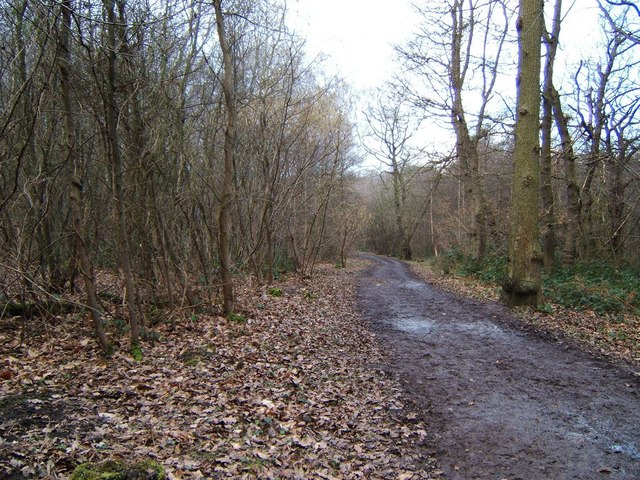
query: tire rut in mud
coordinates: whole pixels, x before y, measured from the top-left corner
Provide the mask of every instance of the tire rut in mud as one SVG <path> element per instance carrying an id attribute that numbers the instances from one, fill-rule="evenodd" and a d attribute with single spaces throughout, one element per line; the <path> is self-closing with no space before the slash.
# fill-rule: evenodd
<path id="1" fill-rule="evenodd" d="M 546 479 L 640 479 L 640 378 L 626 367 L 601 360 L 558 341 L 552 342 L 533 333 L 517 330 L 517 321 L 500 305 L 464 299 L 426 284 L 411 273 L 406 264 L 387 258 L 363 255 L 375 263 L 359 279 L 360 308 L 378 334 L 380 342 L 390 353 L 387 369 L 405 385 L 407 396 L 431 429 L 430 453 L 437 458 L 448 479 Z"/>

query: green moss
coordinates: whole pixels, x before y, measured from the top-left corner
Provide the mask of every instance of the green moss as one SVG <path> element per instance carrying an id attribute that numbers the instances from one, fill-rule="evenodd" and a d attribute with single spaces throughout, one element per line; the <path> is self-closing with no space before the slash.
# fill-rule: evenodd
<path id="1" fill-rule="evenodd" d="M 140 478 L 146 479 L 153 478 L 156 480 L 166 480 L 166 474 L 164 468 L 160 464 L 152 460 L 148 460 L 137 464 L 136 467 L 142 476 L 143 475 L 145 476 Z"/>
<path id="2" fill-rule="evenodd" d="M 70 478 L 70 480 L 126 480 L 126 470 L 123 464 L 113 461 L 107 461 L 99 464 L 85 463 L 80 465 L 75 469 Z"/>
<path id="3" fill-rule="evenodd" d="M 137 463 L 132 465 L 128 465 L 123 462 L 111 460 L 98 463 L 85 463 L 78 466 L 70 476 L 70 480 L 165 480 L 166 476 L 164 469 L 161 465 L 156 462 L 149 460 Z"/>

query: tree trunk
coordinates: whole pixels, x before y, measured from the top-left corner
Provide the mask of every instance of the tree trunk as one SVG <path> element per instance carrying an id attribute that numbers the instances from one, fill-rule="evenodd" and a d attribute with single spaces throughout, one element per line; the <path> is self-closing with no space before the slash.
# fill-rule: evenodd
<path id="1" fill-rule="evenodd" d="M 473 254 L 477 261 L 481 259 L 486 255 L 487 241 L 486 208 L 480 172 L 480 161 L 478 151 L 477 138 L 472 138 L 469 132 L 462 97 L 467 65 L 462 64 L 462 48 L 463 32 L 467 28 L 469 20 L 464 19 L 464 1 L 456 0 L 451 10 L 452 24 L 450 81 L 452 93 L 451 121 L 456 135 L 456 152 L 462 171 L 464 188 L 470 203 L 471 215 L 471 223 L 470 234 Z"/>
<path id="2" fill-rule="evenodd" d="M 625 185 L 623 168 L 625 160 L 625 141 L 620 134 L 617 140 L 618 151 L 616 152 L 610 147 L 607 159 L 605 163 L 606 167 L 607 195 L 607 202 L 610 226 L 609 243 L 614 261 L 619 262 L 622 258 L 624 239 Z"/>
<path id="3" fill-rule="evenodd" d="M 539 132 L 540 110 L 540 66 L 543 4 L 542 0 L 520 0 L 520 10 L 517 25 L 519 45 L 517 108 L 514 157 L 515 165 L 512 192 L 512 206 L 508 272 L 503 287 L 503 299 L 509 306 L 524 305 L 535 306 L 542 303 L 541 273 L 542 256 L 539 241 L 538 209 L 539 201 L 539 159 L 540 155 Z"/>
<path id="4" fill-rule="evenodd" d="M 541 179 L 541 194 L 543 213 L 543 254 L 544 266 L 547 271 L 553 270 L 555 263 L 556 234 L 555 206 L 552 179 L 552 153 L 551 149 L 553 116 L 553 78 L 554 66 L 560 30 L 562 0 L 556 0 L 551 32 L 544 31 L 545 37 L 546 55 L 544 69 L 544 80 L 542 104 L 541 167 L 540 171 Z"/>
<path id="5" fill-rule="evenodd" d="M 400 257 L 404 260 L 412 260 L 412 251 L 405 224 L 405 207 L 406 187 L 403 180 L 402 175 L 398 167 L 398 163 L 394 153 L 392 160 L 392 168 L 394 196 L 394 210 L 398 232 L 398 239 L 400 246 Z"/>
<path id="6" fill-rule="evenodd" d="M 80 177 L 70 173 L 69 181 L 70 216 L 73 229 L 73 235 L 74 249 L 77 256 L 76 261 L 79 265 L 84 283 L 85 291 L 97 341 L 102 350 L 107 354 L 111 354 L 111 347 L 105 333 L 103 321 L 98 302 L 94 279 L 93 268 L 85 241 L 82 226 L 82 181 Z M 71 100 L 71 81 L 70 77 L 71 59 L 70 46 L 71 24 L 71 0 L 63 0 L 61 7 L 63 24 L 59 34 L 59 65 L 62 97 L 64 109 L 67 161 L 71 163 L 70 172 L 77 168 L 76 142 L 74 113 Z"/>
<path id="7" fill-rule="evenodd" d="M 116 69 L 115 0 L 104 0 L 104 5 L 107 13 L 108 55 L 107 90 L 105 100 L 105 105 L 107 121 L 107 144 L 112 170 L 113 194 L 115 207 L 116 223 L 117 247 L 120 266 L 124 277 L 126 300 L 129 315 L 130 329 L 130 341 L 132 348 L 138 345 L 140 336 L 140 330 L 134 277 L 131 262 L 131 256 L 127 233 L 126 215 L 123 173 L 123 164 L 120 150 L 117 127 L 118 119 L 118 107 L 116 97 Z"/>
<path id="8" fill-rule="evenodd" d="M 235 298 L 233 288 L 233 281 L 231 273 L 231 257 L 230 253 L 231 227 L 229 211 L 231 207 L 235 140 L 236 134 L 236 123 L 237 111 L 235 95 L 235 78 L 232 52 L 225 31 L 224 20 L 221 5 L 221 0 L 213 0 L 216 18 L 217 31 L 223 58 L 223 78 L 222 85 L 225 101 L 226 113 L 227 117 L 226 122 L 224 145 L 224 172 L 219 214 L 219 252 L 221 267 L 221 275 L 223 295 L 223 304 L 224 312 L 228 314 L 233 311 Z"/>
<path id="9" fill-rule="evenodd" d="M 37 242 L 37 254 L 42 280 L 48 291 L 53 291 L 48 270 L 53 265 L 51 251 L 52 245 L 49 224 L 50 220 L 47 213 L 46 194 L 48 181 L 47 176 L 47 160 L 43 155 L 39 163 L 37 153 L 35 132 L 38 118 L 38 109 L 40 101 L 34 91 L 34 78 L 29 76 L 28 67 L 28 47 L 25 43 L 24 30 L 27 19 L 29 4 L 28 0 L 24 0 L 21 4 L 16 5 L 15 12 L 15 37 L 17 56 L 18 82 L 24 90 L 21 100 L 22 121 L 17 124 L 23 125 L 21 149 L 25 157 L 25 165 L 28 173 L 34 167 L 37 171 L 28 176 L 35 178 L 35 195 L 38 199 L 38 207 L 39 215 L 34 226 L 36 234 L 34 237 Z M 21 251 L 17 258 L 29 258 L 31 254 L 24 256 Z M 31 290 L 33 286 L 28 281 L 25 285 L 27 290 Z"/>
<path id="10" fill-rule="evenodd" d="M 576 178 L 576 157 L 573 147 L 573 142 L 569 131 L 567 119 L 563 113 L 560 98 L 558 92 L 553 88 L 552 93 L 553 112 L 556 125 L 561 140 L 567 201 L 567 217 L 564 247 L 562 253 L 562 263 L 570 265 L 574 263 L 577 258 L 578 235 L 581 222 L 579 194 L 579 189 Z"/>
<path id="11" fill-rule="evenodd" d="M 82 197 L 82 181 L 79 177 L 72 175 L 69 184 L 69 193 L 71 212 L 71 219 L 73 227 L 74 236 L 75 250 L 79 263 L 81 275 L 84 281 L 85 291 L 90 312 L 97 341 L 102 350 L 108 355 L 112 353 L 112 348 L 107 338 L 97 296 L 92 263 L 88 254 L 88 250 L 85 242 L 82 227 L 81 213 Z"/>

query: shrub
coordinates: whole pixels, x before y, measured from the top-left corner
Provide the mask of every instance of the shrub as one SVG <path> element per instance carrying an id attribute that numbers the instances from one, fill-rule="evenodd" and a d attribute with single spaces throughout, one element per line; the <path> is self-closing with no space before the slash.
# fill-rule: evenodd
<path id="1" fill-rule="evenodd" d="M 452 274 L 464 276 L 473 276 L 485 282 L 500 284 L 503 281 L 507 264 L 507 260 L 506 256 L 494 254 L 485 256 L 482 260 L 477 260 L 473 257 L 465 254 L 456 248 L 437 257 L 435 261 L 435 266 L 445 274 Z"/>

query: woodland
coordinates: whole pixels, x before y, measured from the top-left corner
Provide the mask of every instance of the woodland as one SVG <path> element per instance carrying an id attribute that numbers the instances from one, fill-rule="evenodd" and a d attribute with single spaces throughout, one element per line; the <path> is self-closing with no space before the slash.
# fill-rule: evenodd
<path id="1" fill-rule="evenodd" d="M 0 474 L 29 476 L 68 475 L 78 463 L 111 455 L 158 459 L 161 444 L 163 464 L 175 478 L 223 477 L 302 478 L 311 470 L 327 478 L 436 478 L 438 473 L 417 461 L 404 466 L 398 458 L 413 458 L 408 443 L 424 438 L 424 425 L 392 415 L 400 410 L 399 387 L 370 365 L 382 355 L 354 312 L 353 253 L 359 250 L 411 260 L 426 259 L 440 272 L 475 276 L 500 286 L 503 302 L 549 310 L 555 305 L 616 316 L 622 324 L 640 310 L 640 74 L 640 11 L 632 1 L 599 1 L 599 48 L 554 72 L 571 1 L 451 0 L 414 3 L 420 27 L 396 51 L 401 71 L 362 106 L 357 94 L 342 78 L 326 75 L 320 59 L 307 54 L 305 40 L 287 26 L 287 3 L 279 0 L 77 1 L 3 0 L 0 15 L 0 378 L 3 429 L 0 433 Z M 420 142 L 431 120 L 450 133 L 437 149 Z M 9 412 L 47 411 L 47 418 L 11 429 Z M 215 378 L 216 404 L 207 403 L 208 378 Z M 177 409 L 149 412 L 160 397 Z M 33 451 L 11 454 L 20 437 Z M 65 430 L 50 445 L 48 427 Z M 347 443 L 358 455 L 346 458 L 340 452 Z M 636 343 L 637 324 L 624 327 Z M 374 171 L 362 167 L 365 160 L 380 164 Z M 208 419 L 189 424 L 189 413 Z M 77 415 L 66 428 L 64 415 Z"/>

